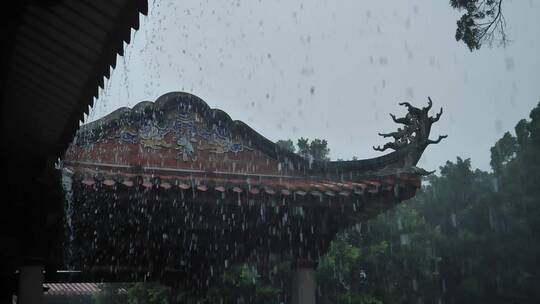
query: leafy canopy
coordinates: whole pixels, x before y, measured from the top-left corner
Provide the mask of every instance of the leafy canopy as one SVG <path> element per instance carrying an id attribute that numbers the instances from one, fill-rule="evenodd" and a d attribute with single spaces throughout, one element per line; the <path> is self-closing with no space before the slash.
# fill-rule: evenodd
<path id="1" fill-rule="evenodd" d="M 505 46 L 508 42 L 508 38 L 506 32 L 506 22 L 503 13 L 502 6 L 503 0 L 450 0 L 450 4 L 453 8 L 465 12 L 457 22 L 457 27 L 455 37 L 456 41 L 463 41 L 471 51 L 479 49 L 483 44 L 487 43 L 491 46 L 494 42 Z"/>

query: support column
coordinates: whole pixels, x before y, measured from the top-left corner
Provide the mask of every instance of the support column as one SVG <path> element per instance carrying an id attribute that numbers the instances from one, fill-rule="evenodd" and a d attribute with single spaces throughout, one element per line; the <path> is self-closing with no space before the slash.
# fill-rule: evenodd
<path id="1" fill-rule="evenodd" d="M 19 278 L 18 301 L 19 304 L 39 304 L 43 303 L 43 272 L 44 268 L 43 265 L 23 265 L 20 269 Z"/>
<path id="2" fill-rule="evenodd" d="M 292 276 L 291 280 L 292 286 L 291 287 L 292 304 L 316 304 L 316 289 L 317 287 L 315 275 L 315 271 L 317 263 L 313 261 L 303 260 L 297 260 L 293 266 Z"/>

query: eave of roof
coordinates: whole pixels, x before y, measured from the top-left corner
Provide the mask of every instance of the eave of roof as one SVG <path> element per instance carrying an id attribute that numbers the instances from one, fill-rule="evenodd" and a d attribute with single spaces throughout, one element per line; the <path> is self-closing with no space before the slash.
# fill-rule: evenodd
<path id="1" fill-rule="evenodd" d="M 304 195 L 309 194 L 316 196 L 341 196 L 345 197 L 354 196 L 364 196 L 368 193 L 375 194 L 386 192 L 396 192 L 396 196 L 401 189 L 419 188 L 421 184 L 421 179 L 417 172 L 404 170 L 389 172 L 383 175 L 340 181 L 325 179 L 321 177 L 290 176 L 276 175 L 246 174 L 219 172 L 206 172 L 198 170 L 171 170 L 159 173 L 154 170 L 144 173 L 131 173 L 121 170 L 127 168 L 93 168 L 86 166 L 80 166 L 75 163 L 69 163 L 63 168 L 66 174 L 87 187 L 101 186 L 114 188 L 119 187 L 127 190 L 133 188 L 173 190 L 188 190 L 204 192 L 234 192 L 239 193 L 248 192 L 254 195 L 264 193 L 274 196 Z"/>
<path id="2" fill-rule="evenodd" d="M 2 112 L 3 130 L 6 145 L 13 156 L 22 153 L 27 156 L 55 158 L 61 156 L 71 141 L 82 120 L 98 93 L 98 87 L 103 87 L 104 77 L 109 77 L 111 67 L 115 67 L 117 54 L 123 55 L 124 42 L 130 43 L 131 29 L 139 29 L 139 14 L 147 14 L 148 5 L 146 0 L 103 0 L 99 1 L 85 0 L 74 0 L 70 1 L 55 1 L 45 4 L 34 4 L 30 2 L 20 7 L 17 16 L 10 21 L 10 29 L 15 32 L 1 50 L 7 56 L 5 69 Z"/>

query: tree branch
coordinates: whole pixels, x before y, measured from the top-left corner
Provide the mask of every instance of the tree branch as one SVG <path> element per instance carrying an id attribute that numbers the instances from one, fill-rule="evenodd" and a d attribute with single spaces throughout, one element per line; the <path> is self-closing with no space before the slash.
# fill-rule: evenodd
<path id="1" fill-rule="evenodd" d="M 411 105 L 410 103 L 406 102 L 402 102 L 398 105 L 406 106 L 408 110 L 408 112 L 414 114 L 418 115 L 420 114 L 422 110 Z"/>
<path id="2" fill-rule="evenodd" d="M 402 102 L 400 103 L 398 104 L 400 105 L 408 107 L 406 108 L 411 108 L 413 107 L 410 103 L 406 102 Z"/>
<path id="3" fill-rule="evenodd" d="M 399 123 L 407 125 L 411 124 L 410 123 L 406 118 L 396 118 L 396 116 L 391 113 L 390 114 L 390 115 L 395 123 Z"/>
<path id="4" fill-rule="evenodd" d="M 375 147 L 374 145 L 373 148 L 373 149 L 377 151 L 381 151 L 381 152 L 386 150 L 387 149 L 391 149 L 396 151 L 400 149 L 403 145 L 398 144 L 400 143 L 394 142 L 388 142 L 390 143 L 386 143 L 382 148 L 379 146 Z"/>
<path id="5" fill-rule="evenodd" d="M 442 106 L 439 112 L 440 113 L 437 113 L 435 117 L 429 117 L 430 123 L 433 123 L 438 121 L 443 113 L 443 109 Z"/>
<path id="6" fill-rule="evenodd" d="M 409 114 L 414 115 L 414 116 L 419 117 L 422 115 L 423 109 L 420 109 L 413 106 L 410 103 L 406 102 L 402 102 L 398 105 L 406 106 L 409 113 Z"/>
<path id="7" fill-rule="evenodd" d="M 492 40 L 492 39 L 498 27 L 502 37 L 502 44 L 506 43 L 506 34 L 504 31 L 505 23 L 504 16 L 502 13 L 502 0 L 499 0 L 497 7 L 497 13 L 490 22 L 479 25 L 485 28 L 481 29 L 477 38 L 479 42 L 483 40 Z"/>
<path id="8" fill-rule="evenodd" d="M 429 112 L 429 111 L 432 107 L 433 103 L 430 97 L 428 95 L 428 106 L 423 108 L 423 109 L 426 113 Z"/>
<path id="9" fill-rule="evenodd" d="M 428 146 L 430 144 L 437 144 L 443 139 L 448 137 L 448 135 L 440 135 L 437 140 L 432 140 L 428 139 L 427 142 Z"/>
<path id="10" fill-rule="evenodd" d="M 436 172 L 436 170 L 431 170 L 433 171 L 427 171 L 421 175 L 426 176 L 427 176 L 432 174 Z"/>

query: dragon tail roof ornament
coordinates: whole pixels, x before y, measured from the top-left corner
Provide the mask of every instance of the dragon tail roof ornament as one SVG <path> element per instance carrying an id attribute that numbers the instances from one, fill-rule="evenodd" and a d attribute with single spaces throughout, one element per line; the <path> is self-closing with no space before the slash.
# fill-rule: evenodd
<path id="1" fill-rule="evenodd" d="M 379 135 L 385 138 L 392 138 L 393 140 L 381 146 L 373 146 L 373 149 L 381 152 L 390 149 L 395 151 L 388 154 L 378 157 L 370 159 L 347 161 L 335 161 L 318 164 L 324 170 L 328 174 L 342 174 L 350 172 L 365 172 L 365 174 L 377 174 L 381 172 L 398 171 L 407 170 L 416 172 L 419 175 L 427 175 L 433 172 L 424 170 L 420 171 L 410 169 L 415 168 L 422 154 L 428 145 L 438 143 L 448 135 L 440 135 L 435 141 L 429 138 L 432 125 L 439 120 L 443 112 L 443 108 L 434 116 L 430 116 L 429 112 L 432 107 L 433 103 L 430 97 L 428 97 L 428 106 L 419 109 L 408 102 L 401 102 L 399 105 L 406 107 L 408 111 L 404 117 L 397 117 L 391 113 L 389 114 L 394 122 L 402 125 L 396 131 L 387 133 L 379 133 Z"/>
<path id="2" fill-rule="evenodd" d="M 437 144 L 448 135 L 440 135 L 435 141 L 429 138 L 432 125 L 439 120 L 443 112 L 443 108 L 434 116 L 429 116 L 429 112 L 432 107 L 433 103 L 430 97 L 428 97 L 428 106 L 421 108 L 413 107 L 409 102 L 401 102 L 399 105 L 405 106 L 409 112 L 404 117 L 398 118 L 394 115 L 389 113 L 394 122 L 405 125 L 394 132 L 383 134 L 379 133 L 380 136 L 393 138 L 394 142 L 389 142 L 382 146 L 372 147 L 378 151 L 384 151 L 387 149 L 392 149 L 396 151 L 404 150 L 408 151 L 407 159 L 403 166 L 415 166 L 417 163 L 426 147 L 431 144 Z"/>

